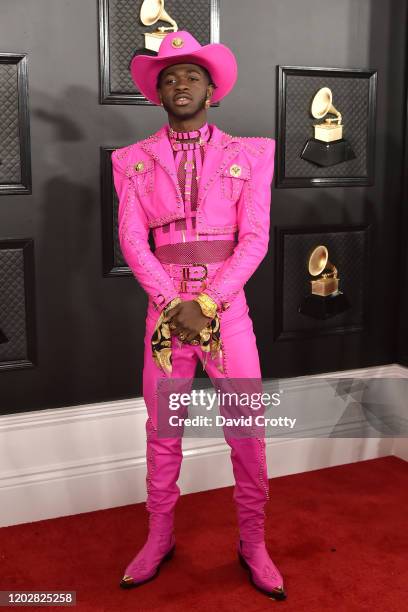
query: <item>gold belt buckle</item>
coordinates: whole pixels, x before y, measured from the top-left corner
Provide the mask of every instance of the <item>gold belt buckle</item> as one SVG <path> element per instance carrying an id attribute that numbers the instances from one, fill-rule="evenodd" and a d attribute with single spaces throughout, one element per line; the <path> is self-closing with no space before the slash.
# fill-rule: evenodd
<path id="1" fill-rule="evenodd" d="M 199 289 L 195 291 L 189 291 L 187 286 L 188 282 L 195 282 L 190 280 L 191 281 L 182 280 L 180 283 L 180 287 L 179 291 L 182 292 L 189 293 L 198 294 L 205 290 L 206 286 L 207 286 L 205 281 L 201 281 L 201 285 Z"/>
<path id="2" fill-rule="evenodd" d="M 184 266 L 182 269 L 182 279 L 180 283 L 180 292 L 188 292 L 187 282 L 190 281 L 190 282 L 201 281 L 201 285 L 200 289 L 198 293 L 204 289 L 206 285 L 206 283 L 202 281 L 207 278 L 208 274 L 208 269 L 206 264 L 201 264 L 195 263 L 188 266 Z M 204 271 L 203 275 L 199 277 L 195 278 L 191 278 L 190 273 L 190 267 L 202 267 Z"/>
<path id="3" fill-rule="evenodd" d="M 206 265 L 207 264 L 194 263 L 189 266 L 183 267 L 182 270 L 182 274 L 183 280 L 200 281 L 204 280 L 207 277 L 208 273 L 208 269 Z M 194 277 L 193 279 L 190 275 L 190 268 L 192 267 L 202 267 L 204 271 L 204 272 L 203 276 L 199 277 Z"/>

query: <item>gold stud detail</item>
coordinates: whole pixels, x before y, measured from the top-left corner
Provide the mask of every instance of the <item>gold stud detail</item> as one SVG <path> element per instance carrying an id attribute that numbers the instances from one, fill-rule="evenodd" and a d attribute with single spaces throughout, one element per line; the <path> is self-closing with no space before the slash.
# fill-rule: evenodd
<path id="1" fill-rule="evenodd" d="M 138 170 L 138 172 L 143 170 L 144 168 L 144 163 L 141 161 L 139 162 L 134 166 L 136 170 L 137 172 Z"/>
<path id="2" fill-rule="evenodd" d="M 242 169 L 239 165 L 235 164 L 233 164 L 230 168 L 230 175 L 235 177 L 239 177 L 241 175 Z"/>
<path id="3" fill-rule="evenodd" d="M 178 48 L 180 48 L 184 46 L 184 42 L 182 38 L 178 37 L 177 37 L 173 39 L 171 43 L 173 47 Z"/>

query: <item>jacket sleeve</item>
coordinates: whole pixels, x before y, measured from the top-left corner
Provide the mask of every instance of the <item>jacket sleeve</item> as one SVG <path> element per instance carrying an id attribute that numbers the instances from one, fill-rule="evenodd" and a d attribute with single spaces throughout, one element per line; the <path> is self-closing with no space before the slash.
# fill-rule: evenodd
<path id="1" fill-rule="evenodd" d="M 264 139 L 265 145 L 261 148 L 259 157 L 252 168 L 251 178 L 245 182 L 240 198 L 237 204 L 238 236 L 238 242 L 232 254 L 218 271 L 211 283 L 202 291 L 211 297 L 216 303 L 218 312 L 227 309 L 235 297 L 253 274 L 267 253 L 269 242 L 270 216 L 271 186 L 274 170 L 275 139 Z"/>
<path id="2" fill-rule="evenodd" d="M 161 311 L 173 298 L 178 297 L 178 293 L 171 278 L 163 267 L 161 263 L 151 250 L 148 240 L 149 234 L 148 220 L 131 178 L 126 175 L 126 169 L 121 165 L 116 149 L 111 155 L 114 184 L 119 199 L 118 216 L 118 231 L 119 241 L 122 253 L 134 276 L 151 299 L 156 309 Z"/>

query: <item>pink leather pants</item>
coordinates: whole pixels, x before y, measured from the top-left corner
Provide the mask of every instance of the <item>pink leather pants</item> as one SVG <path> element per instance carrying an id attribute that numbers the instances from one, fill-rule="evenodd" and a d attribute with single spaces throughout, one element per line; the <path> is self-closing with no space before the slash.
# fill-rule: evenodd
<path id="1" fill-rule="evenodd" d="M 143 394 L 148 414 L 146 423 L 147 445 L 147 496 L 146 507 L 150 516 L 150 529 L 164 533 L 172 529 L 175 506 L 181 491 L 177 484 L 183 456 L 181 437 L 162 438 L 157 435 L 157 379 L 167 376 L 155 363 L 152 357 L 150 341 L 159 313 L 149 300 L 146 323 L 143 381 Z M 235 484 L 233 497 L 236 507 L 241 540 L 256 542 L 264 540 L 264 506 L 269 497 L 269 487 L 265 451 L 265 439 L 261 437 L 236 438 L 224 436 L 230 448 Z M 211 380 L 222 377 L 262 379 L 256 341 L 244 291 L 243 289 L 235 298 L 228 309 L 220 314 L 220 331 L 223 353 L 224 374 L 218 370 L 210 355 L 207 360 L 206 371 Z M 172 335 L 172 378 L 194 379 L 197 364 L 205 357 L 200 346 L 181 344 L 176 337 Z M 204 287 L 196 282 L 183 287 L 186 291 L 180 293 L 181 299 L 190 300 Z M 182 266 L 178 264 L 167 264 L 162 264 L 177 285 L 182 277 Z M 223 262 L 207 264 L 208 272 L 207 279 L 211 280 Z M 197 277 L 197 266 L 185 266 L 193 269 L 190 277 Z"/>

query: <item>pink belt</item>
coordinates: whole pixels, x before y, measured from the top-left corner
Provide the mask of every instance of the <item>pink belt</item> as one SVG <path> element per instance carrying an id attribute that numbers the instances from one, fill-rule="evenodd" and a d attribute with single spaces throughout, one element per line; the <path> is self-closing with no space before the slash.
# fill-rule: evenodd
<path id="1" fill-rule="evenodd" d="M 212 279 L 223 264 L 223 261 L 219 261 L 221 262 L 188 264 L 187 265 L 170 263 L 164 263 L 163 266 L 168 273 L 180 293 L 185 293 L 198 294 L 206 289 L 208 281 Z"/>

